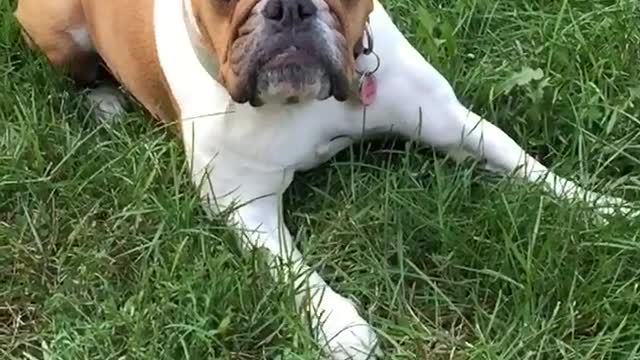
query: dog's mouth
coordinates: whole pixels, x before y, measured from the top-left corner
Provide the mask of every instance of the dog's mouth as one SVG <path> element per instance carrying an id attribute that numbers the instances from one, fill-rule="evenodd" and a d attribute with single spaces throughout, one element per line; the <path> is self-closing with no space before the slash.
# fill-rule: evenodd
<path id="1" fill-rule="evenodd" d="M 259 106 L 265 103 L 293 104 L 310 100 L 325 100 L 333 95 L 339 100 L 344 100 L 347 96 L 345 83 L 346 79 L 337 71 L 333 70 L 331 65 L 320 57 L 312 55 L 310 51 L 294 45 L 290 45 L 283 50 L 275 53 L 265 60 L 263 64 L 256 65 L 253 79 L 252 94 L 249 101 L 254 106 Z"/>
<path id="2" fill-rule="evenodd" d="M 280 53 L 275 55 L 264 64 L 263 68 L 267 69 L 272 68 L 284 67 L 289 66 L 314 66 L 318 65 L 318 61 L 313 57 L 305 51 L 301 49 L 294 45 L 292 45 Z"/>

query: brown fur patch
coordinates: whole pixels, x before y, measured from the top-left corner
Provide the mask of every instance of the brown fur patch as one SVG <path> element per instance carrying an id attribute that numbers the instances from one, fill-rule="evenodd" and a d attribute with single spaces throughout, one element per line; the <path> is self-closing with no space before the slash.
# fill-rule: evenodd
<path id="1" fill-rule="evenodd" d="M 179 119 L 179 112 L 160 66 L 156 50 L 153 22 L 153 8 L 154 0 L 29 0 L 20 0 L 15 15 L 28 36 L 28 42 L 45 54 L 51 63 L 65 70 L 77 81 L 91 81 L 96 79 L 100 57 L 118 81 L 155 117 L 167 123 L 173 123 Z M 98 54 L 81 49 L 75 42 L 68 30 L 86 27 Z"/>

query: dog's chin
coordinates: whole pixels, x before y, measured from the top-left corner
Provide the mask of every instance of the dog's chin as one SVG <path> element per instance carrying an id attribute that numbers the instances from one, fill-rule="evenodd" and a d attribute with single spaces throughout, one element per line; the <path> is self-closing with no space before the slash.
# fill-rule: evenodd
<path id="1" fill-rule="evenodd" d="M 275 67 L 265 67 L 257 75 L 254 95 L 250 101 L 251 105 L 258 106 L 265 104 L 293 104 L 315 100 L 322 100 L 326 99 L 332 95 L 331 88 L 331 82 L 329 74 L 318 66 L 303 66 L 291 64 Z"/>

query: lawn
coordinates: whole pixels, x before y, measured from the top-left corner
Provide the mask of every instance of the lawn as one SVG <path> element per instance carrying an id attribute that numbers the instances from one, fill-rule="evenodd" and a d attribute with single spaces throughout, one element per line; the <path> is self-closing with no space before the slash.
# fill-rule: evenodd
<path id="1" fill-rule="evenodd" d="M 317 359 L 318 353 L 305 318 L 296 316 L 290 285 L 271 280 L 261 253 L 242 254 L 231 232 L 218 219 L 208 220 L 190 183 L 180 143 L 171 130 L 157 128 L 143 111 L 134 108 L 121 122 L 105 126 L 94 121 L 69 81 L 51 69 L 42 58 L 24 49 L 11 13 L 15 0 L 0 0 L 0 359 Z M 377 329 L 388 359 L 640 359 L 640 221 L 614 217 L 606 224 L 598 223 L 587 205 L 558 201 L 535 186 L 491 175 L 467 165 L 457 165 L 431 149 L 394 139 L 356 145 L 319 169 L 298 175 L 287 197 L 287 220 L 310 264 L 317 268 L 334 288 L 357 299 L 362 313 Z M 387 0 L 388 9 L 415 46 L 451 81 L 464 103 L 495 122 L 547 165 L 591 189 L 618 195 L 640 204 L 640 3 L 636 0 Z"/>

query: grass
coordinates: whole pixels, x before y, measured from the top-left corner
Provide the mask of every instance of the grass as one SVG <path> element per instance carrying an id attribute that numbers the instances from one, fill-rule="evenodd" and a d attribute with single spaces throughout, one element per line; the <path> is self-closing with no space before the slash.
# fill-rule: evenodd
<path id="1" fill-rule="evenodd" d="M 92 121 L 69 82 L 23 46 L 10 12 L 16 0 L 0 1 L 0 359 L 314 359 L 319 355 L 304 319 L 296 317 L 288 285 L 270 280 L 259 255 L 242 255 L 233 237 L 220 221 L 208 221 L 190 184 L 179 140 L 169 131 L 156 128 L 142 111 L 132 111 L 122 123 L 106 128 Z M 362 312 L 379 332 L 388 359 L 640 359 L 640 221 L 614 218 L 606 225 L 597 225 L 587 206 L 554 200 L 538 188 L 453 164 L 431 150 L 392 139 L 379 143 L 358 145 L 319 169 L 298 176 L 287 197 L 287 219 L 308 259 L 335 288 L 358 299 Z M 389 10 L 412 42 L 450 79 L 463 101 L 492 120 L 558 172 L 587 186 L 640 202 L 640 4 L 636 0 L 386 0 Z"/>

